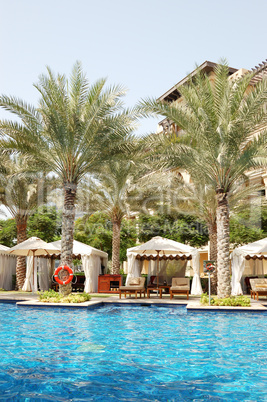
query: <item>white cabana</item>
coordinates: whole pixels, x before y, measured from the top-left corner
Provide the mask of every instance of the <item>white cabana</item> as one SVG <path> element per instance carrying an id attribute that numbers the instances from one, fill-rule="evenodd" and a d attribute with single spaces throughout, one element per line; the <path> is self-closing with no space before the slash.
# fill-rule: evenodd
<path id="1" fill-rule="evenodd" d="M 36 256 L 51 255 L 59 251 L 57 248 L 37 237 L 31 237 L 11 248 L 7 252 L 14 255 L 27 257 L 26 277 L 24 284 L 22 288 L 23 291 L 33 291 L 31 292 L 37 291 L 37 275 L 35 275 L 36 269 Z"/>
<path id="2" fill-rule="evenodd" d="M 97 292 L 98 288 L 98 277 L 101 273 L 101 264 L 107 269 L 108 258 L 108 254 L 105 252 L 75 240 L 73 242 L 73 258 L 81 258 L 82 263 L 82 267 L 84 271 L 85 275 L 85 292 L 89 293 L 93 292 L 93 293 Z M 61 249 L 61 240 L 50 243 L 57 248 Z"/>
<path id="3" fill-rule="evenodd" d="M 12 290 L 12 275 L 16 275 L 16 257 L 8 254 L 9 247 L 4 246 L 0 244 L 0 288 L 4 289 L 5 290 Z"/>
<path id="4" fill-rule="evenodd" d="M 149 241 L 139 246 L 127 249 L 128 274 L 126 280 L 126 284 L 128 284 L 131 277 L 138 277 L 141 275 L 142 267 L 142 261 L 149 260 L 148 279 L 152 275 L 162 276 L 169 283 L 172 277 L 181 277 L 185 276 L 185 272 L 187 261 L 191 259 L 194 273 L 191 290 L 191 294 L 196 295 L 200 295 L 202 290 L 199 273 L 199 251 L 194 248 L 175 241 L 158 236 L 153 238 Z M 157 269 L 157 265 L 159 265 L 159 269 Z"/>
<path id="5" fill-rule="evenodd" d="M 264 266 L 264 261 L 267 260 L 267 238 L 264 238 L 255 242 L 236 248 L 230 255 L 231 260 L 232 278 L 232 295 L 238 295 L 243 294 L 241 283 L 244 276 L 264 276 L 266 268 Z"/>

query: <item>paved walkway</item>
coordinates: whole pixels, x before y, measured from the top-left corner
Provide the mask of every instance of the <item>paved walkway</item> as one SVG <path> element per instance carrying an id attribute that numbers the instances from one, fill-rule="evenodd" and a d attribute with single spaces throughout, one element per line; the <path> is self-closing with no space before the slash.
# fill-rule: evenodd
<path id="1" fill-rule="evenodd" d="M 192 296 L 191 295 L 188 301 L 184 296 L 180 296 L 170 299 L 169 295 L 164 295 L 161 300 L 156 294 L 152 294 L 150 298 L 136 298 L 133 296 L 122 297 L 120 300 L 118 294 L 106 295 L 93 294 L 91 301 L 77 304 L 61 303 L 42 303 L 38 301 L 38 294 L 29 292 L 17 292 L 13 291 L 11 292 L 0 292 L 0 301 L 13 301 L 17 302 L 18 306 L 47 307 L 54 307 L 83 308 L 94 307 L 103 303 L 126 304 L 159 305 L 186 305 L 188 310 L 194 311 L 213 310 L 238 311 L 253 311 L 258 312 L 263 311 L 267 311 L 267 299 L 263 298 L 258 302 L 255 300 L 251 299 L 251 307 L 230 307 L 204 306 L 200 305 L 200 298 Z"/>

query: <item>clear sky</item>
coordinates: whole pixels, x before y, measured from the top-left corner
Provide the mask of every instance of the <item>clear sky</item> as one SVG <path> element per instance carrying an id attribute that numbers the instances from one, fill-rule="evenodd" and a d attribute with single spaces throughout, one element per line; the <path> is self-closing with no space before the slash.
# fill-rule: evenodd
<path id="1" fill-rule="evenodd" d="M 267 0 L 145 0 L 0 0 L 0 93 L 19 97 L 32 104 L 37 104 L 38 94 L 32 85 L 45 70 L 45 66 L 49 65 L 55 72 L 69 74 L 75 61 L 80 60 L 87 75 L 91 82 L 101 77 L 107 77 L 109 84 L 121 83 L 129 89 L 126 99 L 127 106 L 133 106 L 140 98 L 160 96 L 195 68 L 196 63 L 200 64 L 207 60 L 217 62 L 222 56 L 227 59 L 231 67 L 249 69 L 267 58 L 266 30 Z M 144 134 L 156 130 L 156 121 L 143 119 L 137 134 Z M 0 119 L 7 116 L 0 110 Z"/>

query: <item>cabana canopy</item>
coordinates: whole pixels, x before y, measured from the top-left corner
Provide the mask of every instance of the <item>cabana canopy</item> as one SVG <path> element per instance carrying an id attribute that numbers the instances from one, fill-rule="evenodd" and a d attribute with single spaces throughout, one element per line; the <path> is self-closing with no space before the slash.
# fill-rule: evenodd
<path id="1" fill-rule="evenodd" d="M 34 267 L 34 261 L 36 256 L 49 255 L 59 251 L 59 249 L 37 237 L 31 237 L 13 247 L 8 250 L 8 253 L 20 256 L 26 256 L 27 258 L 26 278 L 24 284 L 22 288 L 23 291 L 33 291 L 37 290 L 37 275 L 34 275 L 35 270 Z"/>
<path id="2" fill-rule="evenodd" d="M 98 277 L 101 273 L 101 264 L 107 268 L 108 257 L 107 253 L 85 244 L 75 240 L 73 242 L 73 258 L 80 258 L 82 262 L 82 267 L 84 271 L 85 275 L 85 292 L 97 292 L 98 286 Z M 50 243 L 57 248 L 61 249 L 61 240 Z M 60 256 L 58 254 L 58 259 Z"/>
<path id="3" fill-rule="evenodd" d="M 90 245 L 85 244 L 75 240 L 73 242 L 73 258 L 79 258 L 85 255 L 89 256 L 90 255 L 97 255 L 100 257 L 104 258 L 108 258 L 108 254 L 105 252 L 90 246 Z M 50 243 L 51 244 L 57 248 L 61 249 L 61 240 L 60 240 Z"/>
<path id="4" fill-rule="evenodd" d="M 236 248 L 231 254 L 230 259 L 231 257 L 232 277 L 232 295 L 238 295 L 243 293 L 240 280 L 241 282 L 242 275 L 245 269 L 245 260 L 253 259 L 254 260 L 260 260 L 267 259 L 267 238 L 264 238 L 255 242 Z"/>
<path id="5" fill-rule="evenodd" d="M 5 246 L 0 244 L 0 254 L 2 255 L 5 254 L 9 254 L 7 252 L 9 249 L 9 247 Z"/>
<path id="6" fill-rule="evenodd" d="M 194 274 L 191 291 L 191 294 L 200 295 L 202 291 L 199 274 L 199 251 L 194 248 L 175 241 L 157 236 L 142 245 L 127 249 L 128 273 L 126 283 L 127 285 L 131 277 L 137 277 L 141 275 L 141 266 L 140 262 L 144 260 L 155 261 L 163 261 L 174 260 L 183 262 L 184 270 L 188 260 L 192 259 Z M 161 273 L 164 269 L 166 272 L 166 263 L 165 266 L 160 268 Z"/>

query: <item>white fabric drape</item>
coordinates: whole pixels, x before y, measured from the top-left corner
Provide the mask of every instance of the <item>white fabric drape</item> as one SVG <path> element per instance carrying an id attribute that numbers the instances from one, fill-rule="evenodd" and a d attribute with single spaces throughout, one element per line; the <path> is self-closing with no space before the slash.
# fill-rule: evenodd
<path id="1" fill-rule="evenodd" d="M 231 294 L 235 296 L 236 295 L 242 295 L 243 293 L 241 282 L 244 271 L 245 271 L 246 261 L 245 259 L 246 251 L 235 249 L 231 254 L 230 259 L 231 259 L 232 277 L 231 288 L 232 286 Z M 263 275 L 263 262 L 264 261 L 256 259 L 258 260 L 249 260 L 249 265 L 252 265 L 252 270 L 251 274 L 255 276 L 256 275 Z"/>
<path id="2" fill-rule="evenodd" d="M 245 267 L 245 259 L 243 255 L 243 254 L 237 252 L 233 252 L 230 257 L 231 258 L 232 278 L 232 295 L 236 296 L 237 295 L 242 295 L 243 293 L 241 285 L 241 280 Z"/>
<path id="3" fill-rule="evenodd" d="M 141 261 L 136 259 L 136 255 L 132 254 L 128 256 L 128 274 L 126 280 L 126 284 L 127 286 L 130 281 L 130 279 L 134 277 L 140 277 L 141 275 Z"/>
<path id="4" fill-rule="evenodd" d="M 55 269 L 55 259 L 51 259 L 50 257 L 48 264 L 49 276 L 50 280 L 49 278 L 49 289 L 53 288 L 52 287 L 52 279 Z"/>
<path id="5" fill-rule="evenodd" d="M 28 291 L 28 292 L 32 291 L 33 292 L 37 292 L 38 288 L 37 283 L 37 259 L 35 256 L 34 261 L 34 268 L 33 265 L 33 258 L 34 257 L 30 256 L 28 258 L 27 256 L 26 276 L 26 278 L 24 284 L 22 288 L 23 291 Z"/>
<path id="6" fill-rule="evenodd" d="M 84 255 L 80 258 L 82 259 L 82 264 L 85 275 L 85 286 L 84 291 L 87 293 L 96 293 L 98 289 L 98 277 L 101 273 L 101 259 L 99 256 L 95 255 Z"/>
<path id="7" fill-rule="evenodd" d="M 260 257 L 267 254 L 267 237 L 262 239 L 239 247 L 234 250 L 233 251 L 230 256 L 231 261 L 232 277 L 232 295 L 236 295 L 243 294 L 241 283 L 243 274 L 245 270 L 246 265 L 245 256 L 256 257 Z M 255 264 L 249 260 L 249 264 L 248 264 L 251 268 L 251 272 L 246 270 L 245 275 L 264 275 L 263 262 L 256 262 Z"/>
<path id="8" fill-rule="evenodd" d="M 149 262 L 148 269 L 148 273 L 147 282 L 149 285 L 150 281 L 151 276 L 156 276 L 157 274 L 157 261 L 151 260 Z"/>
<path id="9" fill-rule="evenodd" d="M 0 288 L 4 289 L 5 290 L 12 290 L 12 275 L 16 275 L 16 257 L 8 255 L 2 254 L 0 254 Z"/>
<path id="10" fill-rule="evenodd" d="M 50 289 L 49 288 L 51 287 L 51 259 L 43 258 L 38 258 L 38 271 L 39 287 L 41 291 L 45 291 Z"/>
<path id="11" fill-rule="evenodd" d="M 255 275 L 259 276 L 263 276 L 264 274 L 263 264 L 263 260 L 262 260 L 256 259 L 258 260 L 254 260 L 254 269 Z"/>
<path id="12" fill-rule="evenodd" d="M 26 276 L 24 284 L 22 288 L 23 291 L 28 291 L 29 293 L 32 289 L 31 284 L 31 278 L 33 274 L 33 257 L 27 257 L 26 274 Z"/>
<path id="13" fill-rule="evenodd" d="M 152 260 L 150 261 L 149 262 L 149 266 L 147 283 L 150 283 L 150 280 L 151 276 L 157 276 L 160 278 L 161 282 L 166 281 L 168 285 L 171 285 L 173 276 L 174 277 L 184 277 L 185 275 L 185 271 L 187 263 L 187 260 L 163 260 L 159 261 L 159 269 L 157 273 L 157 261 Z"/>
<path id="14" fill-rule="evenodd" d="M 201 295 L 203 291 L 202 288 L 200 278 L 200 256 L 199 251 L 195 249 L 192 253 L 192 262 L 194 274 L 192 282 L 191 290 L 190 294 L 195 295 Z"/>
<path id="15" fill-rule="evenodd" d="M 38 285 L 37 281 L 38 277 L 37 273 L 38 271 L 37 272 L 38 262 L 38 258 L 36 257 L 35 256 L 33 260 L 34 264 L 33 274 L 30 280 L 31 282 L 32 291 L 35 292 L 39 291 L 38 290 Z"/>
<path id="16" fill-rule="evenodd" d="M 108 264 L 108 257 L 101 257 L 102 263 L 102 264 L 105 268 L 105 272 L 106 271 Z"/>

